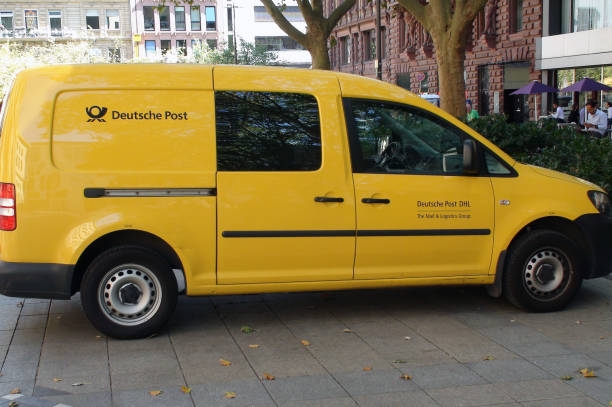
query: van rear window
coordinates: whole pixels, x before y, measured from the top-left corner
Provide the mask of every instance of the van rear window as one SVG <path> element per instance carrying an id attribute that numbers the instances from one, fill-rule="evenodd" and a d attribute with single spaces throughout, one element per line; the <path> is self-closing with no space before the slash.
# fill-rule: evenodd
<path id="1" fill-rule="evenodd" d="M 217 154 L 218 171 L 313 171 L 320 168 L 322 159 L 321 152 L 321 135 L 318 106 L 315 98 L 311 95 L 292 93 L 217 91 L 215 95 Z"/>

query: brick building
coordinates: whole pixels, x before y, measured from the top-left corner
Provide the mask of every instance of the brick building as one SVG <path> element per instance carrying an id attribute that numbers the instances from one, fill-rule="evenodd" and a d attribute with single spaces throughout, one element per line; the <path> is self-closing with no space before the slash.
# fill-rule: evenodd
<path id="1" fill-rule="evenodd" d="M 466 95 L 481 114 L 506 113 L 515 121 L 523 120 L 528 117 L 529 109 L 534 107 L 533 97 L 511 96 L 511 92 L 533 80 L 541 80 L 541 71 L 535 69 L 536 39 L 542 37 L 542 0 L 489 0 L 487 6 L 475 19 L 471 41 L 467 46 L 465 65 Z M 431 38 L 413 16 L 393 2 L 383 9 L 381 16 L 381 27 L 383 67 L 383 80 L 396 84 L 417 93 L 438 93 L 435 52 Z M 375 1 L 357 0 L 357 4 L 344 16 L 334 31 L 335 44 L 330 49 L 332 69 L 371 77 L 375 77 L 376 41 L 375 19 L 376 13 Z M 328 0 L 328 11 L 332 6 Z"/>

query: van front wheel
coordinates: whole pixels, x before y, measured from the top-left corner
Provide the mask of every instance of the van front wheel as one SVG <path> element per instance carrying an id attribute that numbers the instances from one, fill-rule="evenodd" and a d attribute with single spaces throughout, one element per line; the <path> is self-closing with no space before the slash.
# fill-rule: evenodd
<path id="1" fill-rule="evenodd" d="M 84 310 L 89 319 L 96 328 L 105 334 L 118 339 L 139 338 L 148 336 L 160 330 L 170 318 L 177 302 L 177 284 L 169 264 L 161 257 L 151 250 L 137 246 L 120 246 L 103 252 L 88 267 L 81 283 L 81 299 Z"/>
<path id="2" fill-rule="evenodd" d="M 535 230 L 521 237 L 511 248 L 504 276 L 504 294 L 509 301 L 520 308 L 536 312 L 548 312 L 562 309 L 570 302 L 580 288 L 582 280 L 580 255 L 574 242 L 559 232 L 548 230 Z"/>

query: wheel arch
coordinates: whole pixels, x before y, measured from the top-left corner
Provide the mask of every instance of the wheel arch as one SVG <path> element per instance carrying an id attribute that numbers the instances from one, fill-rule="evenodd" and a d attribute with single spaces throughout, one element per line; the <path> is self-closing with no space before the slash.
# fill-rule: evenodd
<path id="1" fill-rule="evenodd" d="M 179 269 L 185 271 L 181 259 L 174 249 L 163 239 L 151 233 L 140 230 L 130 229 L 124 230 L 114 231 L 102 236 L 90 243 L 80 255 L 75 265 L 71 286 L 71 295 L 79 291 L 82 278 L 88 266 L 99 254 L 112 247 L 123 245 L 134 245 L 143 246 L 151 249 L 158 253 L 168 262 L 172 269 Z"/>
<path id="2" fill-rule="evenodd" d="M 497 264 L 495 278 L 493 285 L 487 286 L 487 290 L 490 295 L 496 298 L 502 296 L 502 287 L 503 275 L 506 271 L 506 266 L 508 259 L 508 255 L 511 251 L 515 243 L 524 235 L 534 230 L 551 230 L 561 233 L 567 237 L 580 247 L 580 253 L 584 254 L 583 259 L 585 268 L 589 269 L 591 267 L 590 262 L 591 256 L 586 254 L 590 250 L 586 242 L 584 234 L 576 223 L 566 218 L 558 216 L 548 216 L 540 218 L 534 220 L 522 227 L 513 237 L 508 244 L 505 249 L 501 251 L 497 260 Z"/>

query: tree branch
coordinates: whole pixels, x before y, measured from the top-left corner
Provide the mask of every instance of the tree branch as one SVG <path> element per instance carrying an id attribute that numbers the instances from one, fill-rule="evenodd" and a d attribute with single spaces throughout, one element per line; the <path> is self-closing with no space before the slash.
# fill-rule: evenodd
<path id="1" fill-rule="evenodd" d="M 311 0 L 312 4 L 312 10 L 315 15 L 319 16 L 323 16 L 323 5 L 322 0 Z"/>
<path id="2" fill-rule="evenodd" d="M 301 32 L 288 21 L 279 9 L 274 3 L 273 0 L 261 0 L 268 13 L 270 14 L 277 25 L 290 37 L 299 43 L 306 48 L 306 35 Z"/>
<path id="3" fill-rule="evenodd" d="M 416 20 L 427 29 L 428 25 L 428 20 L 427 16 L 428 14 L 425 8 L 429 6 L 424 5 L 418 0 L 398 0 L 399 4 L 406 9 L 409 13 L 413 15 Z"/>
<path id="4" fill-rule="evenodd" d="M 357 0 L 344 0 L 330 15 L 327 20 L 327 35 L 329 35 L 338 22 L 346 12 L 352 8 Z M 376 0 L 379 1 L 381 0 Z"/>

